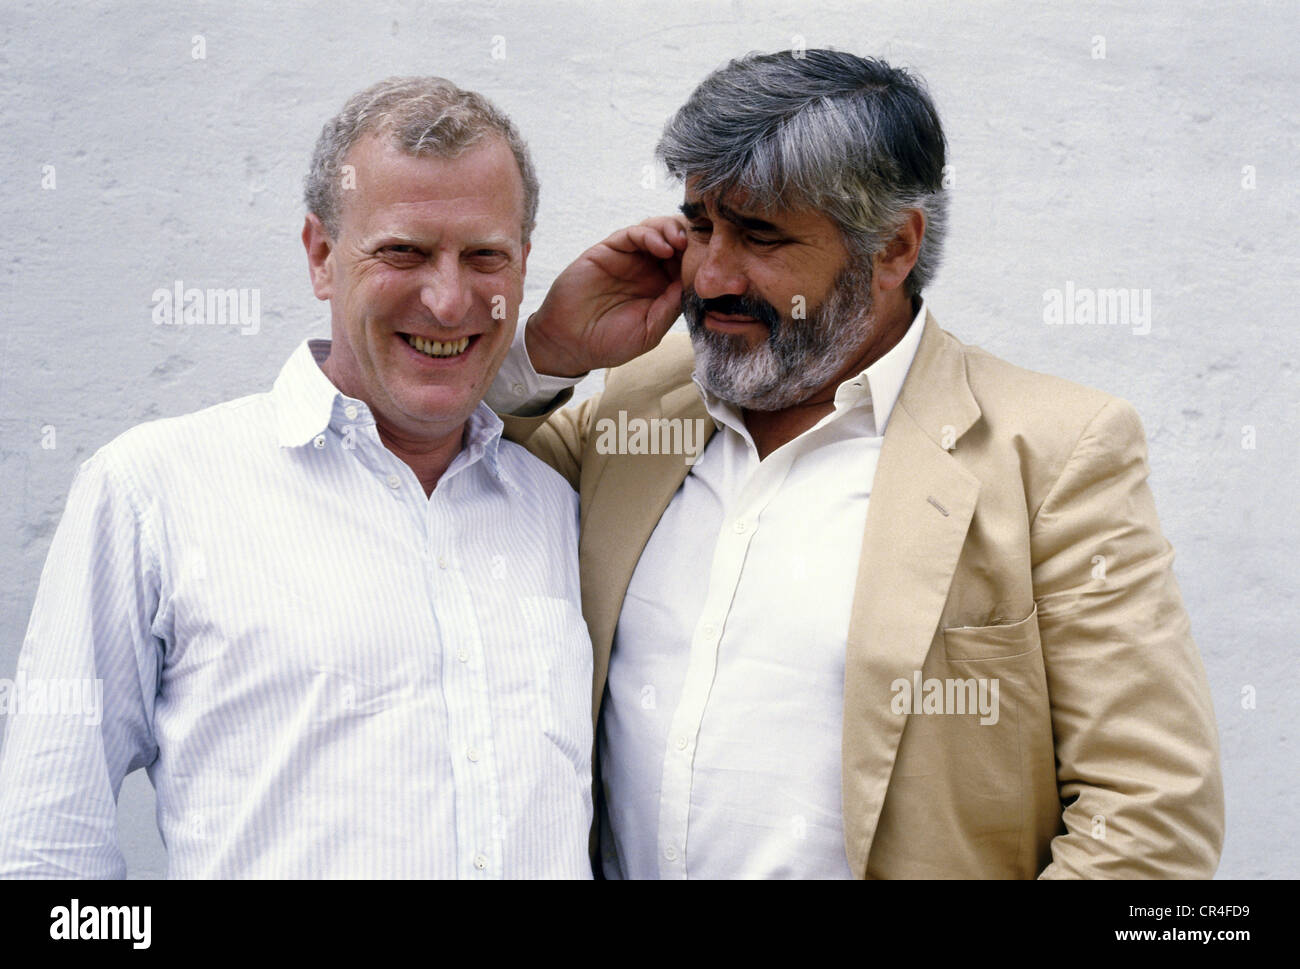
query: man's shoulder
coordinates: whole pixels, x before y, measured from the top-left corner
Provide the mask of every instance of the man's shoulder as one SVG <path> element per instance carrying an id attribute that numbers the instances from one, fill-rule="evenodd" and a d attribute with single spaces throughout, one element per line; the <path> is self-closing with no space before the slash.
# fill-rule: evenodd
<path id="1" fill-rule="evenodd" d="M 1055 481 L 1070 460 L 1084 448 L 1093 459 L 1110 464 L 1140 455 L 1145 460 L 1145 436 L 1135 408 L 1121 397 L 1055 375 L 1038 372 L 1010 362 L 973 345 L 967 345 L 946 331 L 939 331 L 947 350 L 958 352 L 967 387 L 979 411 L 978 423 L 954 452 L 979 464 L 989 458 L 998 466 L 1015 465 L 1026 478 L 1031 493 L 1040 494 Z"/>
<path id="2" fill-rule="evenodd" d="M 631 361 L 609 371 L 606 376 L 604 395 L 628 399 L 630 403 L 641 397 L 656 399 L 668 391 L 690 382 L 694 368 L 694 356 L 690 337 L 683 332 L 669 332 L 656 348 Z"/>
<path id="3" fill-rule="evenodd" d="M 1113 412 L 1134 413 L 1130 403 L 1117 396 L 1055 375 L 1039 372 L 998 357 L 940 328 L 935 324 L 941 353 L 955 354 L 960 361 L 960 370 L 988 428 L 994 433 L 1073 445 L 1099 413 L 1109 408 Z M 664 394 L 691 382 L 695 362 L 689 335 L 675 331 L 666 335 L 657 348 L 607 373 L 601 408 L 613 402 L 630 410 L 655 404 Z M 925 397 L 936 393 L 937 388 L 917 388 Z"/>
<path id="4" fill-rule="evenodd" d="M 1019 420 L 1041 418 L 1047 424 L 1059 424 L 1062 419 L 1087 422 L 1108 404 L 1122 401 L 1116 396 L 1057 375 L 1036 371 L 994 355 L 980 347 L 963 343 L 945 331 L 945 336 L 955 343 L 963 355 L 968 383 L 987 418 L 1007 417 Z"/>
<path id="5" fill-rule="evenodd" d="M 524 495 L 542 496 L 551 501 L 576 507 L 578 496 L 567 480 L 556 470 L 518 443 L 502 438 L 498 448 L 498 459 L 508 474 L 516 480 Z"/>
<path id="6" fill-rule="evenodd" d="M 1102 410 L 1131 410 L 1131 405 L 1123 398 L 1060 376 L 1034 370 L 992 354 L 981 347 L 965 343 L 945 330 L 940 330 L 940 336 L 961 356 L 967 384 L 985 422 L 996 431 L 1017 434 L 1032 433 L 1037 429 L 1051 437 L 1069 436 L 1072 430 L 1076 438 Z"/>
<path id="7" fill-rule="evenodd" d="M 161 471 L 189 467 L 221 466 L 232 457 L 246 456 L 261 443 L 274 440 L 275 427 L 274 410 L 269 393 L 264 392 L 222 402 L 187 414 L 150 420 L 131 427 L 98 450 L 92 459 L 121 474 L 138 479 Z"/>

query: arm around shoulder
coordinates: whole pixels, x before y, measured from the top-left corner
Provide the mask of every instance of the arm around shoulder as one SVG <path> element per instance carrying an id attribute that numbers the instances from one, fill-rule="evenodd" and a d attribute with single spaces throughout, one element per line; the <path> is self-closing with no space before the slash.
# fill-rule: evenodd
<path id="1" fill-rule="evenodd" d="M 558 396 L 544 413 L 530 417 L 501 415 L 505 427 L 504 436 L 509 440 L 522 445 L 565 477 L 574 489 L 578 489 L 582 466 L 582 458 L 594 413 L 598 405 L 599 395 L 572 407 L 562 406 L 573 396 L 570 389 Z"/>

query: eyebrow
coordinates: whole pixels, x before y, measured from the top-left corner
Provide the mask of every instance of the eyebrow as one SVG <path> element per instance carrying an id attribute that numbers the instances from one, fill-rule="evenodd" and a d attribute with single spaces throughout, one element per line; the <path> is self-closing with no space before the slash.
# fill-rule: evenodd
<path id="1" fill-rule="evenodd" d="M 391 245 L 406 245 L 418 248 L 428 246 L 428 240 L 417 235 L 398 231 L 379 231 L 362 241 L 362 248 L 368 251 Z M 492 249 L 512 250 L 515 245 L 510 238 L 502 236 L 483 236 L 471 241 L 465 246 L 465 250 Z"/>
<path id="2" fill-rule="evenodd" d="M 766 220 L 744 215 L 723 204 L 718 204 L 718 212 L 720 216 L 735 225 L 746 230 L 782 235 L 786 234 L 783 228 Z M 703 204 L 699 202 L 685 202 L 679 207 L 682 214 L 690 220 L 704 216 L 705 212 Z"/>

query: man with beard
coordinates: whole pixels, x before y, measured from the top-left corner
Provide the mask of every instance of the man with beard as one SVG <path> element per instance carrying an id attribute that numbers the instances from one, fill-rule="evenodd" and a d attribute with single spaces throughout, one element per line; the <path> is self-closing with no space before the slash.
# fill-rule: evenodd
<path id="1" fill-rule="evenodd" d="M 933 105 L 918 80 L 881 62 L 830 51 L 745 56 L 709 76 L 668 124 L 658 149 L 670 172 L 685 181 L 684 226 L 663 218 L 622 231 L 586 253 L 561 275 L 508 358 L 490 401 L 515 413 L 507 430 L 580 487 L 582 600 L 594 646 L 601 866 L 608 877 L 1207 877 L 1215 870 L 1223 835 L 1222 790 L 1211 698 L 1151 499 L 1141 423 L 1125 401 L 1000 361 L 940 330 L 922 297 L 937 268 L 945 228 L 944 137 Z M 605 454 L 595 443 L 601 421 L 709 420 L 703 454 Z M 632 360 L 609 373 L 603 393 L 575 409 L 555 410 L 556 379 Z M 681 305 L 692 339 L 662 339 Z"/>

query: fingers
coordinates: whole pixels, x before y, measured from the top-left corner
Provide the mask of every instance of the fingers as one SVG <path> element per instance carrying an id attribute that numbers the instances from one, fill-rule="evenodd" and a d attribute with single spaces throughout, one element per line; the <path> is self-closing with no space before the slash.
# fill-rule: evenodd
<path id="1" fill-rule="evenodd" d="M 636 225 L 619 230 L 606 239 L 603 244 L 619 252 L 630 253 L 644 252 L 663 260 L 673 259 L 686 247 L 687 237 L 685 229 L 680 220 L 671 216 L 650 218 Z"/>
<path id="2" fill-rule="evenodd" d="M 650 306 L 646 318 L 649 341 L 646 350 L 650 349 L 657 345 L 673 324 L 681 312 L 682 283 L 674 280 Z"/>
<path id="3" fill-rule="evenodd" d="M 657 231 L 678 250 L 683 250 L 687 243 L 687 234 L 688 224 L 684 216 L 677 214 L 663 216 L 655 216 L 644 220 L 639 224 Z"/>

